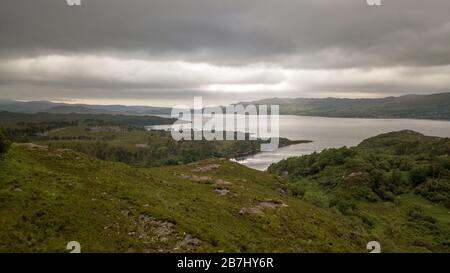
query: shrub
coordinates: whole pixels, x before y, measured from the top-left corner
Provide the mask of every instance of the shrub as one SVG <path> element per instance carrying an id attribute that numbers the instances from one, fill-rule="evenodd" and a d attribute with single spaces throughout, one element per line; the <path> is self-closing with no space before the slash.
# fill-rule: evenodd
<path id="1" fill-rule="evenodd" d="M 0 154 L 3 154 L 7 152 L 11 144 L 11 143 L 2 132 L 1 130 L 0 132 Z"/>
<path id="2" fill-rule="evenodd" d="M 300 186 L 301 185 L 295 184 L 289 185 L 289 189 L 294 196 L 302 198 L 305 194 L 305 189 Z"/>
<path id="3" fill-rule="evenodd" d="M 416 186 L 424 182 L 429 175 L 430 173 L 430 168 L 427 166 L 420 165 L 422 166 L 417 166 L 413 168 L 410 172 L 410 178 L 414 186 Z"/>
<path id="4" fill-rule="evenodd" d="M 348 215 L 352 213 L 356 208 L 356 204 L 353 202 L 340 197 L 341 198 L 334 198 L 331 200 L 330 201 L 329 206 L 330 208 L 335 207 L 342 213 Z"/>
<path id="5" fill-rule="evenodd" d="M 395 200 L 395 196 L 392 192 L 388 191 L 382 191 L 380 196 L 383 200 L 388 201 L 393 201 Z"/>
<path id="6" fill-rule="evenodd" d="M 450 209 L 450 179 L 442 179 L 436 180 L 432 179 L 428 179 L 426 182 L 421 184 L 420 187 L 416 188 L 415 193 L 420 195 L 433 202 L 439 202 L 443 204 Z"/>
<path id="7" fill-rule="evenodd" d="M 414 206 L 413 208 L 408 211 L 409 220 L 411 221 L 426 222 L 433 224 L 437 223 L 435 218 L 431 216 L 426 214 L 421 207 L 417 206 Z"/>

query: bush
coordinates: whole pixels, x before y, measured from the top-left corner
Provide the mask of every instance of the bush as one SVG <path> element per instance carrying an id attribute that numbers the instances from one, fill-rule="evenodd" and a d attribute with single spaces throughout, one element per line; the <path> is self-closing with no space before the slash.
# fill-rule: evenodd
<path id="1" fill-rule="evenodd" d="M 437 223 L 435 218 L 431 216 L 426 214 L 421 207 L 417 206 L 414 206 L 413 208 L 408 211 L 409 220 L 411 221 L 422 222 L 427 222 L 433 224 Z"/>
<path id="2" fill-rule="evenodd" d="M 383 200 L 388 201 L 394 201 L 395 199 L 395 194 L 391 193 L 393 192 L 387 191 L 381 191 L 380 194 L 380 196 Z"/>
<path id="3" fill-rule="evenodd" d="M 305 189 L 300 186 L 301 185 L 296 184 L 292 184 L 288 186 L 289 189 L 294 196 L 302 198 L 305 194 Z"/>
<path id="4" fill-rule="evenodd" d="M 422 166 L 417 166 L 413 168 L 410 172 L 410 178 L 414 186 L 416 186 L 424 182 L 425 182 L 426 178 L 430 175 L 430 168 L 427 166 L 426 166 L 420 165 Z"/>
<path id="5" fill-rule="evenodd" d="M 330 208 L 335 207 L 342 213 L 348 215 L 352 213 L 356 208 L 356 204 L 353 202 L 349 200 L 345 200 L 344 198 L 340 197 L 338 198 L 334 198 L 331 200 L 330 201 L 329 206 Z"/>
<path id="6" fill-rule="evenodd" d="M 426 182 L 421 184 L 420 187 L 416 188 L 415 193 L 420 195 L 433 202 L 439 202 L 443 204 L 448 208 L 450 208 L 450 179 L 442 179 L 436 180 L 432 179 L 428 179 Z"/>
<path id="7" fill-rule="evenodd" d="M 0 154 L 3 154 L 7 152 L 11 144 L 11 143 L 2 132 L 1 130 L 0 132 Z"/>

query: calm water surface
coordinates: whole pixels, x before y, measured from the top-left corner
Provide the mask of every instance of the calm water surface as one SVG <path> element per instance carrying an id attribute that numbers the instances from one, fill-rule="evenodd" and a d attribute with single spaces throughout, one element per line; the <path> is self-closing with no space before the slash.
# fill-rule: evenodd
<path id="1" fill-rule="evenodd" d="M 262 170 L 266 170 L 270 164 L 274 163 L 289 157 L 308 154 L 328 148 L 335 148 L 345 146 L 353 146 L 357 145 L 364 139 L 383 133 L 407 129 L 416 131 L 431 136 L 450 137 L 450 122 L 446 121 L 419 120 L 409 119 L 372 119 L 350 118 L 333 118 L 313 117 L 282 115 L 280 118 L 280 136 L 295 140 L 312 140 L 312 143 L 293 145 L 281 148 L 273 152 L 262 152 L 238 161 L 238 162 L 251 168 Z"/>
<path id="2" fill-rule="evenodd" d="M 280 136 L 295 140 L 312 140 L 313 143 L 299 144 L 281 148 L 273 152 L 264 152 L 236 161 L 248 167 L 260 170 L 266 170 L 270 164 L 277 162 L 288 157 L 304 155 L 308 154 L 328 148 L 335 148 L 345 146 L 353 146 L 357 145 L 364 139 L 375 136 L 382 133 L 407 129 L 416 131 L 431 136 L 450 137 L 450 121 L 444 121 L 421 120 L 409 119 L 373 119 L 351 118 L 333 118 L 281 115 L 280 118 Z M 169 129 L 172 125 L 163 125 L 161 126 L 149 126 L 148 129 L 155 129 L 164 130 Z"/>

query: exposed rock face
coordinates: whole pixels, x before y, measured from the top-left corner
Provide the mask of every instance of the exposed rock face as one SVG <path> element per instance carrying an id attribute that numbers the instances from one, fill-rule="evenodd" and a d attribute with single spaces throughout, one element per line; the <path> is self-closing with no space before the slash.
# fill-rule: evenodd
<path id="1" fill-rule="evenodd" d="M 201 242 L 199 239 L 195 238 L 188 234 L 186 234 L 183 240 L 177 242 L 177 243 L 174 249 L 175 250 L 183 249 L 184 250 L 191 251 L 198 247 L 198 244 L 199 246 Z"/>
<path id="2" fill-rule="evenodd" d="M 38 144 L 30 143 L 21 143 L 17 145 L 23 146 L 29 149 L 34 150 L 48 150 L 48 146 L 36 145 Z"/>
<path id="3" fill-rule="evenodd" d="M 214 191 L 221 195 L 226 195 L 230 193 L 230 190 L 226 189 L 221 189 L 217 188 L 215 189 L 214 190 Z"/>
<path id="4" fill-rule="evenodd" d="M 241 208 L 239 212 L 241 214 L 252 214 L 256 215 L 263 216 L 266 209 L 275 209 L 279 207 L 287 207 L 287 205 L 281 202 L 269 199 L 266 200 L 261 202 L 257 205 L 253 207 Z"/>
<path id="5" fill-rule="evenodd" d="M 209 165 L 200 166 L 191 170 L 193 172 L 206 172 L 220 168 L 222 166 L 219 164 L 207 164 Z"/>
<path id="6" fill-rule="evenodd" d="M 212 181 L 212 178 L 208 176 L 202 176 L 192 175 L 184 174 L 180 174 L 179 177 L 190 180 L 196 182 L 207 182 Z"/>
<path id="7" fill-rule="evenodd" d="M 189 234 L 183 233 L 179 231 L 176 224 L 169 221 L 161 220 L 157 219 L 150 215 L 146 214 L 140 214 L 138 216 L 130 210 L 126 209 L 121 209 L 121 214 L 133 223 L 134 228 L 127 232 L 127 236 L 136 237 L 141 242 L 149 248 L 144 250 L 144 252 L 151 252 L 155 251 L 155 246 L 161 247 L 158 251 L 162 252 L 166 251 L 185 252 L 193 252 L 202 242 L 200 239 L 196 238 Z M 120 223 L 112 223 L 112 224 L 104 227 L 104 230 L 114 233 L 121 229 Z M 132 247 L 127 252 L 135 252 L 139 251 Z"/>
<path id="8" fill-rule="evenodd" d="M 232 183 L 224 180 L 222 179 L 216 179 L 214 183 L 214 186 L 218 187 L 223 186 L 227 186 L 232 185 Z"/>

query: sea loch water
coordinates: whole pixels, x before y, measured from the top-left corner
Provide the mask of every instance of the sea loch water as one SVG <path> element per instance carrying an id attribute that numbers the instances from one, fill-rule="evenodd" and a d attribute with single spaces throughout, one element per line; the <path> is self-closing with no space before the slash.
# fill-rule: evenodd
<path id="1" fill-rule="evenodd" d="M 375 136 L 382 133 L 407 129 L 416 131 L 431 136 L 450 137 L 450 121 L 417 120 L 415 119 L 373 119 L 351 118 L 331 118 L 282 115 L 280 118 L 280 136 L 295 140 L 312 140 L 312 143 L 293 145 L 281 148 L 273 152 L 265 152 L 254 155 L 238 161 L 240 163 L 254 169 L 265 170 L 273 163 L 289 157 L 308 154 L 328 148 L 335 148 L 345 146 L 353 146 L 357 145 L 364 139 Z"/>
<path id="2" fill-rule="evenodd" d="M 288 157 L 297 156 L 308 154 L 328 148 L 335 148 L 345 146 L 349 147 L 357 145 L 364 139 L 383 133 L 408 129 L 416 131 L 426 135 L 445 137 L 450 137 L 450 121 L 419 120 L 417 119 L 374 119 L 352 118 L 332 118 L 284 115 L 279 116 L 280 137 L 284 137 L 294 140 L 311 140 L 314 142 L 303 144 L 299 144 L 281 148 L 273 152 L 264 152 L 242 159 L 236 160 L 240 163 L 251 168 L 262 170 L 266 170 L 270 164 L 277 162 Z M 149 126 L 148 129 L 166 130 L 171 128 L 171 125 L 163 125 L 159 126 Z"/>

